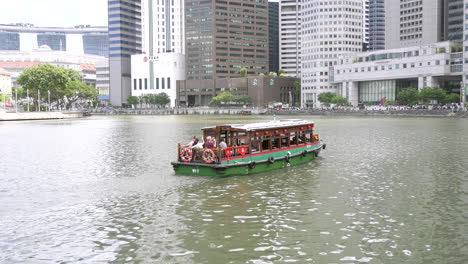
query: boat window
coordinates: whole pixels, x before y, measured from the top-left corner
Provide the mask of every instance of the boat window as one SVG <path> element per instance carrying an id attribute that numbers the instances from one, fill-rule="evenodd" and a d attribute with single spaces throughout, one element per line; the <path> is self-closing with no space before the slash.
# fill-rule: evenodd
<path id="1" fill-rule="evenodd" d="M 257 137 L 252 137 L 251 140 L 251 146 L 252 152 L 259 151 L 260 151 L 260 146 L 259 141 L 261 140 Z"/>
<path id="2" fill-rule="evenodd" d="M 291 132 L 289 137 L 290 139 L 290 145 L 297 145 L 299 140 L 297 137 L 297 136 L 296 132 Z"/>
<path id="3" fill-rule="evenodd" d="M 261 151 L 266 151 L 271 149 L 271 143 L 270 136 L 264 136 L 262 139 Z"/>

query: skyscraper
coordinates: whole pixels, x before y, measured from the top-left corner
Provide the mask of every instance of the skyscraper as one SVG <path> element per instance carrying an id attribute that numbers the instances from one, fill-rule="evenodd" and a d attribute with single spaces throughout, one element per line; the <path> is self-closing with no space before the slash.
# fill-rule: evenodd
<path id="1" fill-rule="evenodd" d="M 324 92 L 341 92 L 342 87 L 331 83 L 333 77 L 330 70 L 337 62 L 338 57 L 343 55 L 362 51 L 363 43 L 363 0 L 334 1 L 304 0 L 301 7 L 302 17 L 302 30 L 301 34 L 302 38 L 301 48 L 302 74 L 301 82 L 302 92 L 302 106 L 309 107 L 319 106 L 318 95 Z"/>
<path id="2" fill-rule="evenodd" d="M 186 59 L 187 79 L 206 79 L 238 77 L 240 73 L 240 69 L 244 67 L 248 69 L 248 74 L 268 73 L 268 5 L 267 0 L 250 1 L 246 0 L 217 1 L 205 0 L 185 0 L 186 20 L 185 26 L 186 38 Z"/>
<path id="3" fill-rule="evenodd" d="M 370 0 L 369 3 L 369 43 L 368 50 L 372 51 L 377 50 L 385 49 L 385 4 L 384 0 Z"/>
<path id="4" fill-rule="evenodd" d="M 446 4 L 445 8 L 447 13 L 447 40 L 459 40 L 459 41 L 463 40 L 463 36 L 464 14 L 464 0 L 445 0 Z"/>
<path id="5" fill-rule="evenodd" d="M 109 34 L 109 47 L 110 89 L 110 100 L 112 105 L 120 105 L 126 101 L 131 92 L 131 63 L 130 56 L 133 54 L 138 54 L 142 52 L 142 17 L 141 0 L 108 0 Z"/>
<path id="6" fill-rule="evenodd" d="M 269 10 L 269 33 L 268 31 L 269 37 L 269 72 L 278 72 L 279 68 L 279 7 L 278 2 L 268 2 Z"/>
<path id="7" fill-rule="evenodd" d="M 169 97 L 171 101 L 171 106 L 175 106 L 176 98 L 176 80 L 185 80 L 185 60 L 184 9 L 184 0 L 146 0 L 143 4 L 142 12 L 143 16 L 143 21 L 142 25 L 144 38 L 143 43 L 143 54 L 132 55 L 132 96 L 138 96 L 152 94 L 166 93 Z"/>
<path id="8" fill-rule="evenodd" d="M 280 69 L 285 71 L 286 75 L 299 77 L 301 72 L 301 0 L 280 0 L 280 23 L 279 27 L 280 43 L 279 47 L 280 51 Z"/>
<path id="9" fill-rule="evenodd" d="M 433 0 L 427 1 L 417 0 L 400 0 L 398 1 L 386 2 L 385 7 L 385 49 L 389 49 L 421 45 L 443 41 L 447 39 L 447 36 L 445 23 L 447 14 L 445 10 L 446 5 L 443 3 L 447 0 Z"/>

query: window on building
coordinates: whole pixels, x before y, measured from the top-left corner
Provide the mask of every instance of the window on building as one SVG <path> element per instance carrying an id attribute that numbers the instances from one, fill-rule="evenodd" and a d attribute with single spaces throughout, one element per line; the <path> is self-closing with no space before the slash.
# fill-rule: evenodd
<path id="1" fill-rule="evenodd" d="M 139 90 L 142 90 L 142 80 L 140 77 L 139 82 Z"/>
<path id="2" fill-rule="evenodd" d="M 148 85 L 147 78 L 144 79 L 145 90 L 149 89 L 148 88 Z"/>
<path id="3" fill-rule="evenodd" d="M 171 87 L 170 77 L 168 77 L 167 80 L 167 89 L 170 89 Z"/>
<path id="4" fill-rule="evenodd" d="M 165 89 L 165 79 L 163 78 L 161 78 L 161 85 L 162 89 Z"/>
<path id="5" fill-rule="evenodd" d="M 137 81 L 134 77 L 133 82 L 133 89 L 136 90 L 137 88 Z"/>
<path id="6" fill-rule="evenodd" d="M 156 89 L 159 89 L 159 78 L 156 78 Z"/>

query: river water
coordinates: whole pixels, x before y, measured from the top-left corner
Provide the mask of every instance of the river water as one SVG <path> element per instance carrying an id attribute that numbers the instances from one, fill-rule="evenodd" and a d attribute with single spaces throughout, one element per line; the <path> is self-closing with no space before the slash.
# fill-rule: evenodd
<path id="1" fill-rule="evenodd" d="M 444 118 L 350 118 L 310 116 L 299 117 L 315 120 L 318 132 L 327 143 L 327 148 L 317 160 L 307 164 L 262 174 L 224 178 L 212 178 L 174 175 L 170 162 L 176 158 L 176 143 L 187 143 L 193 135 L 200 135 L 200 127 L 218 124 L 251 122 L 273 118 L 268 116 L 129 116 L 122 117 L 94 116 L 86 119 L 32 122 L 0 123 L 0 263 L 275 263 L 468 263 L 468 120 Z"/>

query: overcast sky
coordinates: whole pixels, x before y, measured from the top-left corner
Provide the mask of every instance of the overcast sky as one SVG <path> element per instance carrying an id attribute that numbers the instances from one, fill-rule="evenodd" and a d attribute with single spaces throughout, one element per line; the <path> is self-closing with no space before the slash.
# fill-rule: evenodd
<path id="1" fill-rule="evenodd" d="M 46 26 L 69 27 L 82 24 L 89 24 L 95 26 L 107 26 L 107 0 L 0 0 L 0 24 L 19 23 L 30 23 L 36 26 Z"/>

